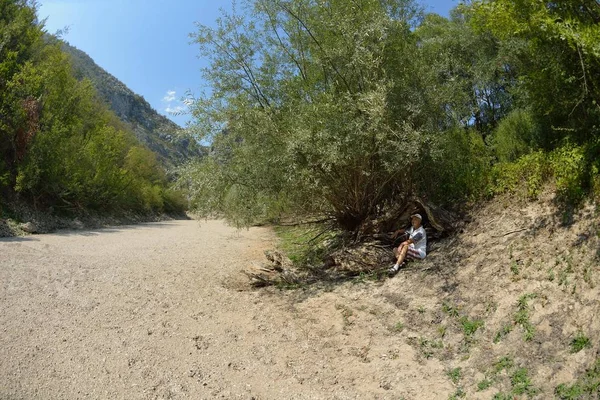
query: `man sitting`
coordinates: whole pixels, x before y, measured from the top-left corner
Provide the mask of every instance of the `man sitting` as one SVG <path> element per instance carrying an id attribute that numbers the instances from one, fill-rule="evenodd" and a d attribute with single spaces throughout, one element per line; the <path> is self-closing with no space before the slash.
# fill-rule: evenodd
<path id="1" fill-rule="evenodd" d="M 388 271 L 390 276 L 395 275 L 404 263 L 406 259 L 424 259 L 426 255 L 427 239 L 426 232 L 422 225 L 422 216 L 419 214 L 415 214 L 411 216 L 411 226 L 408 230 L 404 229 L 397 230 L 394 234 L 394 238 L 398 236 L 399 233 L 404 233 L 408 234 L 408 239 L 400 244 L 400 246 L 394 249 L 394 253 L 397 258 L 397 262 Z"/>

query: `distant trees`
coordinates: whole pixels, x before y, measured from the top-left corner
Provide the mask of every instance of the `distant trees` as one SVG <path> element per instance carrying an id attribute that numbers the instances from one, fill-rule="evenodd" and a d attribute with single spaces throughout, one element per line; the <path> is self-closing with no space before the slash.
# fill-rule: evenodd
<path id="1" fill-rule="evenodd" d="M 59 43 L 44 35 L 43 28 L 37 20 L 34 6 L 27 1 L 13 0 L 0 0 L 0 133 L 0 148 L 2 155 L 0 162 L 0 194 L 14 191 L 37 206 L 48 207 L 66 211 L 93 209 L 105 212 L 128 210 L 143 212 L 160 211 L 168 207 L 181 210 L 184 206 L 175 194 L 167 190 L 167 180 L 153 153 L 140 145 L 135 138 L 99 100 L 88 81 L 78 81 L 73 75 L 68 56 L 61 51 Z"/>

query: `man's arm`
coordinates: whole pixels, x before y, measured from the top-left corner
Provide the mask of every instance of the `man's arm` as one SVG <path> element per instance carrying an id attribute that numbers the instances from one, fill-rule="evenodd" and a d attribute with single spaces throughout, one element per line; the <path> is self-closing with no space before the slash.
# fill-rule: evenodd
<path id="1" fill-rule="evenodd" d="M 392 236 L 394 239 L 398 237 L 398 235 L 402 233 L 402 234 L 406 233 L 406 229 L 399 229 L 394 232 Z"/>

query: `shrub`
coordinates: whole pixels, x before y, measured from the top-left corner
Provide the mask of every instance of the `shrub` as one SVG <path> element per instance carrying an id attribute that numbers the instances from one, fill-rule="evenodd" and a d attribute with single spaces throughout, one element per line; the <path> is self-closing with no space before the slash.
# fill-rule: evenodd
<path id="1" fill-rule="evenodd" d="M 551 175 L 551 169 L 546 154 L 541 151 L 537 151 L 522 157 L 514 162 L 499 163 L 493 167 L 489 190 L 489 194 L 514 193 L 525 192 L 527 198 L 534 199 L 540 194 L 543 184 Z"/>
<path id="2" fill-rule="evenodd" d="M 456 128 L 443 134 L 435 141 L 430 150 L 430 160 L 426 160 L 423 164 L 424 166 L 421 172 L 422 189 L 432 198 L 442 204 L 451 204 L 456 201 L 461 201 L 478 198 L 483 194 L 490 175 L 492 156 L 485 144 L 480 134 L 475 131 Z"/>
<path id="3" fill-rule="evenodd" d="M 557 196 L 563 201 L 567 203 L 576 204 L 582 200 L 590 186 L 589 177 L 589 170 L 590 166 L 586 155 L 587 149 L 583 146 L 565 145 L 555 150 L 551 153 L 549 158 L 551 167 L 556 183 Z"/>
<path id="4" fill-rule="evenodd" d="M 530 152 L 537 147 L 536 144 L 539 140 L 540 134 L 540 130 L 531 113 L 525 110 L 515 109 L 503 119 L 502 119 L 492 137 L 492 146 L 498 158 L 502 162 L 509 162 L 517 160 L 520 157 Z"/>

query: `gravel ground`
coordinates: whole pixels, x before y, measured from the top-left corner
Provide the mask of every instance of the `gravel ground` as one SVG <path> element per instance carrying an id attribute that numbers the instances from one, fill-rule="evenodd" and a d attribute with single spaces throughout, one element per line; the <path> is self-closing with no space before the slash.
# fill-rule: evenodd
<path id="1" fill-rule="evenodd" d="M 446 399 L 455 390 L 439 360 L 419 358 L 416 350 L 393 330 L 397 307 L 385 299 L 402 289 L 399 280 L 376 284 L 345 284 L 327 291 L 280 291 L 275 289 L 251 290 L 241 270 L 263 259 L 263 250 L 273 247 L 276 239 L 268 227 L 238 231 L 218 221 L 170 221 L 91 231 L 79 231 L 0 240 L 0 399 L 210 399 L 214 398 L 235 399 Z"/>

